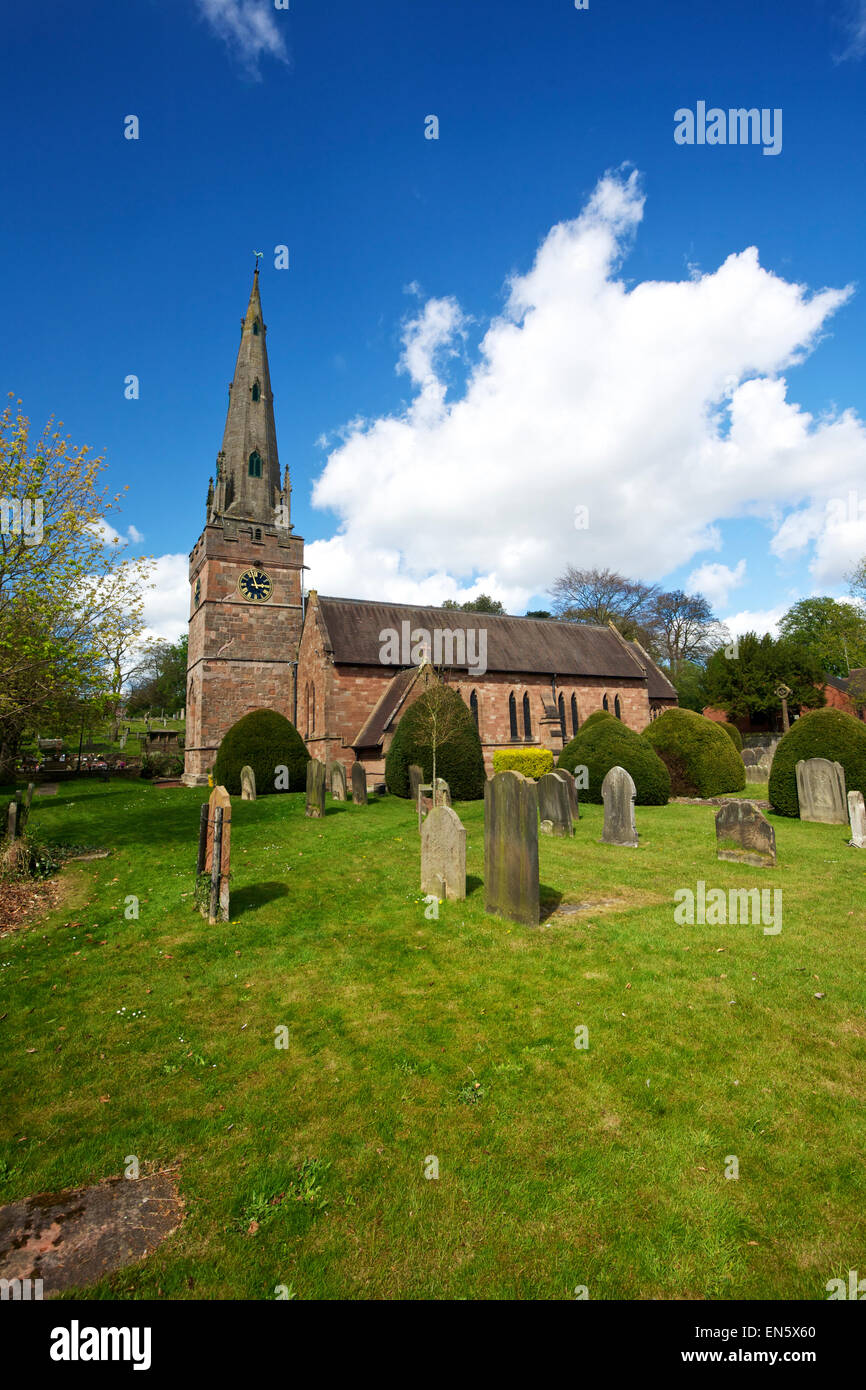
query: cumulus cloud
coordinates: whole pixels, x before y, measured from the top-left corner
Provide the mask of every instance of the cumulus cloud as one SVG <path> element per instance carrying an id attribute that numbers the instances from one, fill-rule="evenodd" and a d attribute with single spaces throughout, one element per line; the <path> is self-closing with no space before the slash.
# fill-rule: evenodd
<path id="1" fill-rule="evenodd" d="M 739 636 L 747 632 L 754 632 L 761 636 L 768 633 L 775 638 L 779 635 L 778 626 L 781 619 L 791 605 L 783 604 L 766 610 L 743 610 L 727 617 L 723 621 L 732 636 Z"/>
<path id="2" fill-rule="evenodd" d="M 842 16 L 842 26 L 845 31 L 846 37 L 843 49 L 836 57 L 836 61 L 843 61 L 847 59 L 860 59 L 866 52 L 866 0 L 847 0 L 847 13 Z"/>
<path id="3" fill-rule="evenodd" d="M 154 587 L 145 590 L 144 601 L 145 635 L 172 642 L 176 641 L 187 629 L 190 599 L 189 580 L 189 558 L 187 554 L 167 554 L 156 558 L 151 576 Z"/>
<path id="4" fill-rule="evenodd" d="M 267 0 L 196 0 L 198 10 L 213 31 L 226 45 L 248 75 L 260 80 L 259 64 L 263 57 L 270 57 L 288 63 L 288 55 L 278 16 L 271 1 Z"/>
<path id="5" fill-rule="evenodd" d="M 101 538 L 104 545 L 119 546 L 128 543 L 138 544 L 144 540 L 144 535 L 132 524 L 128 527 L 125 536 L 103 518 L 94 524 L 92 529 Z"/>
<path id="6" fill-rule="evenodd" d="M 688 578 L 687 587 L 690 592 L 703 594 L 715 610 L 726 605 L 731 589 L 741 586 L 745 582 L 746 572 L 746 559 L 741 559 L 733 570 L 723 563 L 707 563 L 695 569 Z"/>
<path id="7" fill-rule="evenodd" d="M 779 560 L 791 552 L 796 527 L 788 515 L 846 494 L 866 469 L 866 429 L 853 412 L 814 418 L 789 399 L 784 372 L 806 358 L 851 288 L 810 290 L 763 269 L 755 247 L 733 253 L 716 269 L 673 282 L 625 283 L 618 271 L 643 218 L 644 197 L 638 173 L 606 174 L 578 217 L 550 228 L 528 270 L 507 280 L 504 312 L 488 325 L 460 392 L 448 396 L 454 354 L 464 355 L 469 316 L 453 297 L 429 299 L 405 327 L 398 369 L 408 373 L 414 394 L 404 409 L 392 415 L 352 422 L 341 432 L 313 489 L 313 504 L 336 514 L 334 537 L 307 546 L 310 583 L 322 592 L 425 602 L 487 588 L 514 611 L 545 590 L 568 563 L 613 568 L 653 581 L 721 545 L 719 522 L 759 516 Z M 814 567 L 831 569 L 832 539 L 826 523 L 807 529 Z"/>

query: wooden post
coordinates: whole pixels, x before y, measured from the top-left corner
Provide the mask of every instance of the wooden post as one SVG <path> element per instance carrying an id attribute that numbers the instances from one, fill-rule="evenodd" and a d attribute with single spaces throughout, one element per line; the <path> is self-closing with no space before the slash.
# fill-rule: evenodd
<path id="1" fill-rule="evenodd" d="M 215 924 L 218 920 L 220 908 L 221 862 L 223 807 L 217 806 L 214 811 L 212 853 L 211 881 L 209 911 L 209 924 Z"/>
<path id="2" fill-rule="evenodd" d="M 206 868 L 208 817 L 209 807 L 207 801 L 201 805 L 197 869 L 197 877 L 204 873 Z"/>

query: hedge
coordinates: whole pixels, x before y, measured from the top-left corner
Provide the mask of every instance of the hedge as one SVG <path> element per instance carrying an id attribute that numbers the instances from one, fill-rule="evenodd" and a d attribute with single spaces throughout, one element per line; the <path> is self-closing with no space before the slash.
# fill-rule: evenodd
<path id="1" fill-rule="evenodd" d="M 601 709 L 588 716 L 581 724 L 576 736 L 593 727 L 600 722 L 608 720 L 613 720 L 617 722 L 614 715 L 608 711 Z"/>
<path id="2" fill-rule="evenodd" d="M 840 763 L 845 771 L 846 791 L 859 790 L 866 795 L 866 725 L 851 715 L 832 708 L 823 708 L 800 717 L 782 738 L 776 748 L 771 771 L 768 796 L 772 807 L 779 815 L 799 817 L 799 803 L 797 794 L 795 767 L 798 760 L 819 757 Z"/>
<path id="3" fill-rule="evenodd" d="M 738 752 L 742 753 L 743 747 L 743 739 L 739 729 L 735 724 L 726 721 L 724 722 L 718 722 L 718 726 L 728 735 Z"/>
<path id="4" fill-rule="evenodd" d="M 457 690 L 435 685 L 434 691 L 444 690 L 453 702 L 457 729 L 448 739 L 437 747 L 436 774 L 447 781 L 453 801 L 479 800 L 483 797 L 486 775 L 480 739 L 472 715 Z M 385 778 L 388 790 L 399 797 L 409 797 L 409 765 L 414 764 L 422 766 L 426 783 L 432 780 L 432 748 L 419 729 L 429 699 L 438 697 L 428 690 L 407 708 L 399 722 L 386 757 Z"/>
<path id="5" fill-rule="evenodd" d="M 508 770 L 515 770 L 530 778 L 539 779 L 554 769 L 554 754 L 549 748 L 515 748 L 495 751 L 493 755 L 493 772 L 497 773 Z"/>
<path id="6" fill-rule="evenodd" d="M 612 767 L 619 765 L 629 772 L 636 786 L 636 803 L 640 805 L 661 805 L 667 802 L 670 792 L 670 777 L 664 763 L 645 740 L 616 718 L 601 712 L 603 718 L 591 717 L 594 722 L 587 721 L 559 756 L 557 766 L 574 774 L 576 767 L 585 766 L 588 771 L 588 786 L 584 789 L 581 783 L 578 791 L 581 799 L 598 803 L 602 801 L 601 786 L 605 776 Z"/>
<path id="7" fill-rule="evenodd" d="M 671 707 L 646 727 L 642 736 L 655 750 L 666 766 L 670 775 L 672 791 L 676 795 L 708 797 L 743 790 L 746 783 L 745 766 L 739 753 L 721 725 L 691 710 Z"/>
<path id="8" fill-rule="evenodd" d="M 307 765 L 310 756 L 301 737 L 292 723 L 274 710 L 261 709 L 245 715 L 228 730 L 220 745 L 212 773 L 214 785 L 223 785 L 231 795 L 239 795 L 241 791 L 240 774 L 243 767 L 249 764 L 255 775 L 257 797 L 277 792 L 305 790 Z M 277 787 L 277 768 L 287 767 L 289 785 Z"/>

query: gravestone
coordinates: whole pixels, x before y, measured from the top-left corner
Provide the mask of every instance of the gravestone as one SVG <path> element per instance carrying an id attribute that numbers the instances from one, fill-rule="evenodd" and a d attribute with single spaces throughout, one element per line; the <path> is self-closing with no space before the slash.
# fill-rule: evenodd
<path id="1" fill-rule="evenodd" d="M 14 841 L 17 835 L 18 823 L 18 813 L 19 809 L 17 801 L 13 799 L 8 805 L 7 815 L 6 832 L 10 841 Z"/>
<path id="2" fill-rule="evenodd" d="M 560 837 L 570 837 L 574 834 L 571 802 L 567 786 L 563 778 L 549 772 L 540 778 L 537 785 L 537 791 L 542 833 L 549 834 Z"/>
<path id="3" fill-rule="evenodd" d="M 753 766 L 757 763 L 759 755 L 755 749 L 749 748 L 745 748 L 742 752 L 742 760 L 746 766 Z"/>
<path id="4" fill-rule="evenodd" d="M 518 772 L 510 770 L 497 774 L 485 784 L 484 826 L 485 842 L 485 911 L 525 925 L 537 925 L 539 921 L 538 800 L 536 785 Z"/>
<path id="5" fill-rule="evenodd" d="M 437 777 L 435 785 L 434 805 L 438 806 L 451 807 L 451 796 L 449 784 L 444 779 Z"/>
<path id="6" fill-rule="evenodd" d="M 729 800 L 722 803 L 715 817 L 717 844 L 717 855 L 719 859 L 762 867 L 773 867 L 776 863 L 776 845 L 774 828 L 756 805 L 746 800 Z"/>
<path id="7" fill-rule="evenodd" d="M 800 813 L 800 819 L 804 821 L 838 824 L 848 824 L 844 771 L 841 764 L 822 758 L 797 761 L 795 771 Z"/>
<path id="8" fill-rule="evenodd" d="M 567 789 L 570 802 L 573 821 L 580 819 L 579 800 L 576 781 L 573 775 L 564 769 L 554 769 L 550 775 L 557 777 L 564 783 Z"/>
<path id="9" fill-rule="evenodd" d="M 125 750 L 127 739 L 127 732 L 122 732 L 120 737 L 119 744 L 121 751 Z"/>
<path id="10" fill-rule="evenodd" d="M 464 899 L 466 895 L 466 832 L 457 814 L 448 806 L 440 805 L 431 810 L 423 825 L 421 833 L 421 891 L 426 894 L 432 894 L 441 899 Z"/>
<path id="11" fill-rule="evenodd" d="M 408 771 L 409 779 L 410 796 L 414 804 L 417 805 L 419 789 L 424 780 L 423 769 L 417 765 L 409 765 Z"/>
<path id="12" fill-rule="evenodd" d="M 240 778 L 241 784 L 241 797 L 243 801 L 253 801 L 257 800 L 255 775 L 254 771 L 249 765 L 245 765 L 241 770 Z"/>
<path id="13" fill-rule="evenodd" d="M 211 885 L 207 913 L 210 924 L 229 921 L 230 838 L 231 834 L 231 800 L 225 786 L 216 786 L 208 800 L 208 820 L 204 872 L 211 877 Z M 205 916 L 205 909 L 203 905 L 202 912 Z"/>
<path id="14" fill-rule="evenodd" d="M 328 765 L 328 781 L 332 799 L 343 802 L 347 801 L 347 784 L 346 771 L 342 762 L 335 760 Z"/>
<path id="15" fill-rule="evenodd" d="M 850 845 L 859 848 L 866 848 L 866 808 L 862 791 L 853 790 L 848 793 L 848 802 L 851 836 Z"/>
<path id="16" fill-rule="evenodd" d="M 629 773 L 619 766 L 613 766 L 606 775 L 601 788 L 604 807 L 604 824 L 602 841 L 609 844 L 636 848 L 638 844 L 634 806 L 636 791 L 635 785 Z"/>
<path id="17" fill-rule="evenodd" d="M 366 805 L 368 800 L 366 774 L 362 765 L 357 761 L 353 763 L 351 771 L 352 798 L 354 805 Z"/>
<path id="18" fill-rule="evenodd" d="M 312 757 L 307 765 L 306 784 L 306 797 L 305 816 L 312 818 L 323 818 L 325 814 L 326 770 L 324 763 Z"/>

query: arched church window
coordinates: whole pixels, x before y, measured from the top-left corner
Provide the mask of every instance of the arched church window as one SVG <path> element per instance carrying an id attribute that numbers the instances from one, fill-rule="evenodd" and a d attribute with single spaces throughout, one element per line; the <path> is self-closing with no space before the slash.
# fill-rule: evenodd
<path id="1" fill-rule="evenodd" d="M 479 714 L 477 692 L 473 690 L 470 696 L 469 707 L 476 729 L 479 730 Z"/>
<path id="2" fill-rule="evenodd" d="M 621 720 L 622 717 L 621 712 L 621 703 L 618 694 L 615 698 L 615 703 L 614 707 L 615 717 Z"/>
<path id="3" fill-rule="evenodd" d="M 260 478 L 262 475 L 262 461 L 258 451 L 253 451 L 249 457 L 249 477 Z"/>
<path id="4" fill-rule="evenodd" d="M 258 382 L 255 382 L 252 388 L 252 398 L 253 402 L 258 402 L 260 398 L 260 388 Z"/>
<path id="5" fill-rule="evenodd" d="M 558 699 L 558 710 L 560 723 L 561 733 L 563 744 L 567 743 L 566 715 L 564 694 L 560 693 Z"/>
<path id="6" fill-rule="evenodd" d="M 528 692 L 525 692 L 523 698 L 523 715 L 524 737 L 527 740 L 532 738 L 530 702 Z"/>
<path id="7" fill-rule="evenodd" d="M 571 695 L 571 714 L 572 734 L 577 735 L 579 725 L 578 720 L 578 711 L 575 693 Z"/>
<path id="8" fill-rule="evenodd" d="M 608 695 L 605 693 L 603 697 L 603 702 L 602 706 L 604 711 L 609 711 L 609 704 Z"/>
<path id="9" fill-rule="evenodd" d="M 517 711 L 515 695 L 512 691 L 509 696 L 509 709 L 510 731 L 510 736 L 512 740 L 517 740 L 519 736 L 518 732 Z"/>

